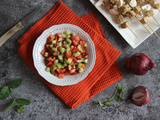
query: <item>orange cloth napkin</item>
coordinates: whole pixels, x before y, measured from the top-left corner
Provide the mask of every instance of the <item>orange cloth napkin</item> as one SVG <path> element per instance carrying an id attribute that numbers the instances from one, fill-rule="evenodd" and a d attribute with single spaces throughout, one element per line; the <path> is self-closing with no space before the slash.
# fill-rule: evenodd
<path id="1" fill-rule="evenodd" d="M 74 85 L 68 86 L 57 86 L 49 83 L 44 79 L 42 78 L 47 85 L 71 108 L 73 109 L 82 103 L 90 99 L 96 94 L 102 91 L 107 87 L 113 84 L 123 77 L 120 71 L 116 62 L 115 62 L 119 55 L 120 55 L 120 51 L 119 51 L 108 42 L 107 41 L 101 28 L 98 20 L 95 14 L 91 14 L 81 17 L 81 18 L 78 16 L 72 11 L 61 1 L 59 1 L 46 15 L 29 29 L 22 37 L 18 42 L 20 46 L 18 50 L 19 55 L 23 58 L 30 67 L 38 74 L 33 64 L 32 51 L 34 43 L 39 36 L 40 36 L 43 31 L 52 26 L 58 24 L 67 23 L 76 25 L 80 27 L 86 32 L 89 34 L 94 43 L 96 52 L 96 61 L 93 69 L 85 79 L 78 83 Z"/>

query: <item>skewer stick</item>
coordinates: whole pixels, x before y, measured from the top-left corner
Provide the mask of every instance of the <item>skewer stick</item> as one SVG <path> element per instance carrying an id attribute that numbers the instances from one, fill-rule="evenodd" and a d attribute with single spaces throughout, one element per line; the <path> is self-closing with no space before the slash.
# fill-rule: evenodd
<path id="1" fill-rule="evenodd" d="M 128 25 L 129 30 L 140 40 L 136 34 L 132 31 L 132 30 Z"/>
<path id="2" fill-rule="evenodd" d="M 146 23 L 154 33 L 158 38 L 159 38 L 159 37 L 151 27 L 148 23 Z"/>
<path id="3" fill-rule="evenodd" d="M 142 26 L 151 34 L 151 33 L 144 25 L 144 23 L 143 25 L 135 15 L 135 19 L 140 23 L 141 23 Z"/>
<path id="4" fill-rule="evenodd" d="M 152 16 L 154 19 L 158 24 L 160 27 L 160 24 L 156 19 L 154 16 Z"/>

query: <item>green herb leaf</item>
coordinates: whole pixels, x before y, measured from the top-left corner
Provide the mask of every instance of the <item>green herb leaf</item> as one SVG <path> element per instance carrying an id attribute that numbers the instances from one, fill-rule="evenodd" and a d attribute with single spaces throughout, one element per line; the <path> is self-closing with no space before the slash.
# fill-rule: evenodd
<path id="1" fill-rule="evenodd" d="M 118 92 L 119 90 L 120 94 L 123 94 L 123 88 L 119 87 L 118 88 Z"/>
<path id="2" fill-rule="evenodd" d="M 121 96 L 119 95 L 115 95 L 115 99 L 118 103 L 119 102 L 123 100 Z"/>
<path id="3" fill-rule="evenodd" d="M 1 89 L 0 94 L 0 100 L 3 100 L 7 98 L 8 96 L 9 98 L 10 92 L 9 87 L 7 86 L 5 86 Z"/>
<path id="4" fill-rule="evenodd" d="M 17 79 L 15 80 L 8 85 L 9 88 L 14 89 L 16 88 L 21 84 L 22 80 L 23 79 Z"/>
<path id="5" fill-rule="evenodd" d="M 108 105 L 109 105 L 111 101 L 112 100 L 108 100 L 103 104 Z"/>
<path id="6" fill-rule="evenodd" d="M 17 100 L 16 98 L 16 103 L 17 103 L 22 106 L 27 105 L 31 104 L 30 103 L 30 101 L 26 99 L 24 99 L 18 98 Z"/>
<path id="7" fill-rule="evenodd" d="M 23 105 L 18 105 L 17 111 L 18 113 L 22 113 L 23 109 L 24 109 Z"/>
<path id="8" fill-rule="evenodd" d="M 100 101 L 99 99 L 99 104 L 102 108 L 104 106 L 103 101 Z"/>
<path id="9" fill-rule="evenodd" d="M 14 100 L 10 106 L 6 108 L 6 110 L 10 110 L 12 108 L 16 101 L 16 99 L 14 99 Z"/>

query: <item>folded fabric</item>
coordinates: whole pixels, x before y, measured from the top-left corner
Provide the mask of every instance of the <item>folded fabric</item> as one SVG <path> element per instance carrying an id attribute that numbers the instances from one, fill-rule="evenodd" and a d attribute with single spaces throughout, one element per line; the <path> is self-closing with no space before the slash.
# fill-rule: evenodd
<path id="1" fill-rule="evenodd" d="M 98 20 L 95 14 L 91 14 L 84 16 L 81 18 L 78 16 L 72 11 L 61 1 L 59 1 L 46 15 L 29 29 L 22 37 L 18 42 L 20 45 L 18 52 L 19 54 L 34 71 L 38 74 L 33 64 L 32 51 L 34 44 L 34 43 L 41 33 L 46 29 L 54 25 L 65 23 L 73 24 L 78 26 L 82 28 L 83 30 L 89 34 L 94 43 L 96 52 L 96 61 L 93 69 L 85 79 L 78 83 L 74 85 L 68 86 L 57 86 L 49 83 L 45 80 L 42 78 L 47 85 L 71 108 L 73 109 L 82 103 L 88 100 L 98 93 L 105 89 L 107 87 L 118 81 L 122 76 L 121 72 L 120 71 L 116 62 L 115 62 L 119 55 L 120 55 L 120 51 L 119 51 L 108 42 L 107 41 L 101 28 Z"/>

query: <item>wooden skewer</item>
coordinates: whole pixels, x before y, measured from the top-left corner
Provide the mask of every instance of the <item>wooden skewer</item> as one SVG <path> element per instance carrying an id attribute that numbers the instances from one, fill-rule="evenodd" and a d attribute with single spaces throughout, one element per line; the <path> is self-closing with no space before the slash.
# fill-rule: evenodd
<path id="1" fill-rule="evenodd" d="M 154 33 L 158 38 L 159 38 L 159 37 L 151 27 L 148 23 L 146 23 Z"/>
<path id="2" fill-rule="evenodd" d="M 132 31 L 132 30 L 128 25 L 129 30 L 140 40 L 136 34 Z"/>
<path id="3" fill-rule="evenodd" d="M 154 19 L 158 24 L 160 27 L 160 24 L 156 19 L 154 16 L 152 16 Z"/>
<path id="4" fill-rule="evenodd" d="M 151 34 L 151 33 L 144 25 L 144 23 L 143 25 L 135 15 L 135 19 L 140 23 L 141 23 L 142 26 Z"/>

